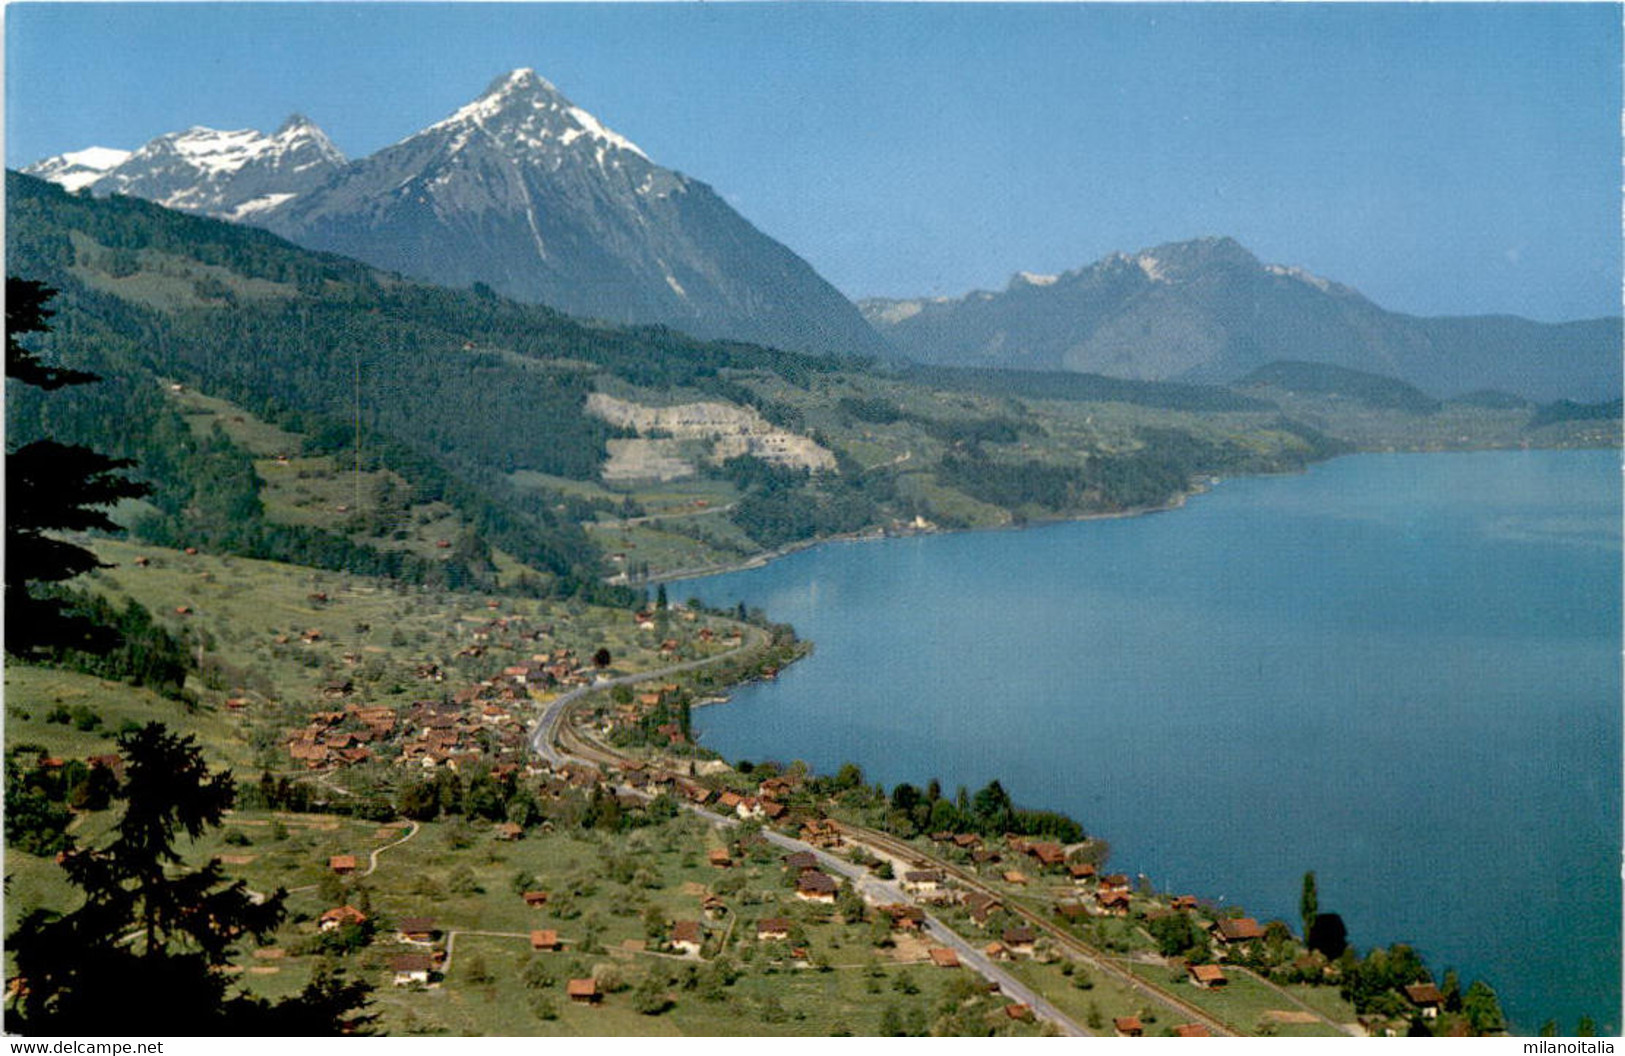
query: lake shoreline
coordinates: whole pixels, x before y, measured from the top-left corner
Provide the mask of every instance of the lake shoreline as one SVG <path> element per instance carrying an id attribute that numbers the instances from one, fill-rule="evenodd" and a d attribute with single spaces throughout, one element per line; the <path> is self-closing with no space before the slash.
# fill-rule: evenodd
<path id="1" fill-rule="evenodd" d="M 734 562 L 677 571 L 649 577 L 638 584 L 643 586 L 666 585 L 761 568 L 788 556 L 828 544 L 873 542 L 910 537 L 1020 531 L 1067 523 L 1126 519 L 1176 511 L 1183 508 L 1190 497 L 1212 490 L 1210 483 L 1195 485 L 1164 504 L 1117 511 L 1103 511 L 1029 519 L 996 526 L 945 529 L 936 527 L 895 531 L 879 528 L 796 541 Z M 1262 475 L 1292 475 L 1282 473 Z"/>
<path id="2" fill-rule="evenodd" d="M 1338 877 L 1341 885 L 1348 885 L 1338 895 L 1337 907 L 1347 913 L 1350 923 L 1361 923 L 1361 945 L 1387 941 L 1410 941 L 1426 952 L 1430 961 L 1442 957 L 1441 964 L 1456 959 L 1460 965 L 1491 979 L 1507 1004 L 1507 1011 L 1520 1029 L 1528 1030 L 1552 1013 L 1571 1020 L 1577 1011 L 1588 1010 L 1594 1014 L 1601 1008 L 1593 998 L 1582 997 L 1583 986 L 1578 988 L 1566 983 L 1554 985 L 1542 972 L 1528 978 L 1529 973 L 1513 971 L 1504 964 L 1496 964 L 1497 958 L 1476 949 L 1469 951 L 1458 946 L 1452 950 L 1452 937 L 1427 923 L 1430 914 L 1407 904 L 1395 904 L 1380 896 L 1380 887 L 1360 876 L 1362 861 L 1356 856 L 1340 862 L 1332 849 L 1324 848 L 1303 861 L 1303 866 L 1321 869 L 1324 875 Z M 1352 498 L 1344 492 L 1347 485 L 1342 478 L 1327 481 L 1313 489 L 1317 494 L 1324 493 L 1329 501 L 1341 504 L 1352 502 L 1368 513 L 1374 508 L 1385 509 L 1392 514 L 1392 525 L 1396 539 L 1415 541 L 1408 526 L 1415 525 L 1417 516 L 1428 517 L 1430 509 L 1437 516 L 1449 516 L 1451 520 L 1440 525 L 1454 524 L 1460 507 L 1472 494 L 1491 494 L 1512 467 L 1523 467 L 1517 473 L 1534 475 L 1541 480 L 1548 479 L 1543 472 L 1537 473 L 1518 452 L 1472 452 L 1476 454 L 1513 455 L 1513 462 L 1478 463 L 1476 459 L 1448 471 L 1448 479 L 1463 482 L 1460 487 L 1447 487 L 1443 477 L 1418 493 L 1419 504 L 1395 498 L 1389 484 L 1366 483 L 1369 494 L 1364 492 Z M 1148 861 L 1135 856 L 1136 868 L 1145 868 L 1159 876 L 1172 876 L 1175 884 L 1188 884 L 1211 890 L 1220 890 L 1231 884 L 1243 884 L 1251 897 L 1247 899 L 1249 904 L 1288 906 L 1293 894 L 1273 890 L 1284 882 L 1271 875 L 1246 875 L 1260 871 L 1243 867 L 1232 871 L 1226 861 L 1223 868 L 1214 867 L 1225 875 L 1217 888 L 1196 879 L 1190 862 L 1159 852 Z M 1087 818 L 1090 831 L 1125 833 L 1126 844 L 1134 842 L 1126 839 L 1125 831 L 1119 824 L 1097 812 L 1098 804 L 1085 800 L 1068 801 L 1068 797 L 1044 794 L 1061 790 L 1033 788 L 1026 797 L 1029 802 L 1064 811 L 1082 819 Z M 1073 517 L 1054 518 L 1001 527 L 1017 528 L 1061 524 L 1079 521 L 1135 517 L 1151 512 L 1164 512 L 1184 506 L 1190 495 L 1210 490 L 1209 486 L 1201 486 L 1183 494 L 1173 501 L 1154 509 L 1091 514 Z M 1491 696 L 1508 692 L 1503 681 L 1497 689 L 1485 688 L 1481 694 L 1477 689 L 1442 688 L 1435 693 L 1434 707 L 1425 713 L 1435 717 L 1424 723 L 1429 729 L 1443 721 L 1440 717 L 1454 706 L 1451 702 L 1474 696 Z M 1172 583 L 1210 583 L 1214 575 L 1223 575 L 1228 565 L 1216 568 L 1201 557 L 1210 547 L 1189 550 L 1184 558 L 1202 570 L 1200 575 L 1174 570 L 1165 570 L 1158 575 Z M 1484 878 L 1463 875 L 1455 878 L 1464 894 L 1469 892 L 1475 908 L 1481 910 L 1495 904 L 1494 899 L 1503 892 L 1490 891 Z M 1565 487 L 1549 492 L 1525 491 L 1528 516 L 1544 518 L 1550 513 L 1550 501 L 1579 493 L 1573 487 Z M 810 746 L 797 750 L 811 760 L 818 751 L 829 752 L 829 759 L 851 758 L 866 766 L 871 761 L 847 754 L 846 747 L 820 743 L 826 740 L 814 730 Z M 984 624 L 988 614 L 983 613 L 978 616 L 965 619 L 970 637 L 966 637 L 967 645 L 963 655 L 970 655 L 978 649 L 989 649 Z M 1363 724 L 1351 719 L 1339 720 L 1338 727 L 1350 733 L 1375 738 L 1392 749 L 1384 724 Z M 1367 571 L 1345 570 L 1343 579 L 1333 584 L 1340 596 L 1353 596 L 1368 587 Z M 944 759 L 921 760 L 919 771 L 892 775 L 888 780 L 917 780 L 920 775 L 938 772 L 943 768 L 955 765 L 950 755 Z M 1193 823 L 1171 831 L 1164 841 L 1178 845 L 1195 845 L 1200 841 L 1202 826 Z M 897 593 L 911 597 L 916 607 L 930 607 L 932 579 L 921 583 L 918 590 L 904 589 Z M 1527 612 L 1527 606 L 1503 609 L 1481 598 L 1482 603 L 1457 606 L 1459 610 L 1486 613 Z M 1407 686 L 1404 691 L 1374 691 L 1368 688 L 1362 690 L 1366 697 L 1413 699 L 1416 692 L 1415 686 Z M 1197 658 L 1194 662 L 1175 664 L 1174 668 L 1223 673 L 1227 668 Z M 1407 575 L 1394 574 L 1393 590 L 1403 590 L 1406 583 L 1413 584 L 1428 581 L 1415 568 Z M 759 743 L 753 746 L 740 745 L 726 749 L 727 756 L 738 754 L 751 758 L 763 757 L 758 753 L 770 750 Z M 1369 525 L 1375 522 L 1366 517 L 1359 528 L 1349 530 L 1347 542 L 1352 545 L 1371 538 Z M 1241 519 L 1248 539 L 1254 539 L 1260 529 L 1259 510 Z M 1056 611 L 1069 613 L 1069 620 L 1077 615 L 1072 598 L 1063 591 L 1056 600 Z M 1061 544 L 1055 551 L 1055 559 L 1042 562 L 1046 568 L 1060 569 L 1065 567 L 1067 547 Z M 1403 611 L 1410 613 L 1425 613 L 1431 593 L 1425 592 Z M 1383 550 L 1385 565 L 1390 556 L 1414 560 L 1414 547 L 1408 546 L 1394 551 Z M 1594 598 L 1594 592 L 1584 586 L 1584 576 L 1571 583 L 1576 598 Z M 1575 606 L 1565 596 L 1544 604 L 1553 611 L 1572 611 Z M 1131 566 L 1108 561 L 1089 564 L 1091 577 L 1104 569 Z M 1271 553 L 1309 553 L 1321 551 L 1289 546 L 1272 546 Z M 1018 729 L 1007 716 L 1000 724 L 1001 736 L 1018 736 Z M 1316 476 L 1305 473 L 1294 473 L 1249 475 L 1244 478 L 1226 478 L 1240 481 L 1260 477 L 1287 477 Z M 978 740 L 973 736 L 966 738 L 968 759 L 974 760 L 979 757 Z M 1390 457 L 1376 459 L 1376 465 L 1386 462 L 1393 464 L 1392 456 L 1411 452 L 1356 452 Z M 1465 575 L 1458 579 L 1466 588 L 1483 587 L 1483 580 Z M 982 535 L 987 529 L 974 529 L 965 531 L 919 534 L 937 534 L 967 536 Z M 862 696 L 850 693 L 836 702 L 843 707 L 862 708 L 864 702 L 848 700 L 846 696 Z M 795 611 L 777 612 L 780 618 L 799 625 L 801 621 Z M 868 670 L 863 659 L 848 659 L 843 655 L 842 662 L 850 669 L 857 666 Z M 1384 813 L 1395 818 L 1410 817 L 1406 811 L 1392 805 Z M 1176 635 L 1163 635 L 1159 640 L 1190 643 L 1192 637 Z M 826 714 L 826 725 L 838 725 L 841 717 L 837 708 L 835 713 Z M 1250 675 L 1242 681 L 1248 682 L 1247 700 L 1258 696 Z M 1204 852 L 1199 859 L 1210 864 L 1223 858 L 1216 853 L 1210 854 Z M 1546 685 L 1547 674 L 1530 674 L 1533 684 Z M 1571 863 L 1577 873 L 1585 873 L 1585 860 L 1577 859 Z M 1178 701 L 1190 695 L 1172 691 L 1165 694 L 1169 700 Z M 1470 668 L 1456 667 L 1452 678 L 1465 678 Z M 1399 477 L 1408 480 L 1416 474 L 1416 469 L 1399 470 Z M 1153 530 L 1158 537 L 1167 536 L 1171 523 Z M 1550 578 L 1543 575 L 1528 580 L 1533 583 L 1546 583 L 1551 590 Z M 1472 752 L 1464 752 L 1464 759 L 1476 764 L 1483 762 Z M 1271 654 L 1265 654 L 1263 670 L 1275 672 L 1276 668 L 1270 665 Z M 1131 759 L 1156 758 L 1157 752 L 1140 752 Z M 1324 541 L 1323 528 L 1315 525 L 1312 538 Z M 1040 768 L 1043 773 L 1061 772 L 1057 763 Z M 1449 556 L 1458 550 L 1442 550 L 1438 561 L 1452 560 Z M 1384 637 L 1396 637 L 1384 616 Z M 1256 578 L 1238 570 L 1240 581 L 1250 583 Z M 783 728 L 778 731 L 780 746 L 775 751 L 782 752 L 790 746 L 783 745 Z M 1291 683 L 1290 668 L 1282 667 L 1280 677 Z M 1006 688 L 1010 672 L 1001 672 L 999 685 Z M 787 701 L 792 710 L 807 704 L 799 699 Z M 1514 695 L 1520 699 L 1529 698 L 1534 689 L 1526 689 Z M 943 695 L 923 691 L 918 696 L 935 700 Z M 1425 827 L 1433 835 L 1445 830 L 1436 824 Z M 1434 736 L 1445 735 L 1451 726 L 1431 730 Z M 1158 549 L 1157 554 L 1171 553 L 1173 560 L 1180 560 L 1179 551 L 1166 551 Z M 1496 624 L 1484 633 L 1499 634 L 1505 629 Z M 758 568 L 769 563 L 773 558 L 763 558 L 750 567 Z M 807 628 L 807 634 L 816 639 L 820 637 L 818 628 Z M 1609 466 L 1617 465 L 1617 450 L 1610 453 Z M 1382 670 L 1396 670 L 1404 665 L 1382 664 Z M 804 549 L 811 545 L 838 540 L 827 539 L 793 548 Z M 837 634 L 831 643 L 839 653 L 841 643 Z M 1349 548 L 1339 544 L 1334 551 L 1345 555 Z M 1568 661 L 1552 660 L 1563 669 L 1569 669 Z M 1425 568 L 1433 571 L 1443 566 L 1430 562 Z M 1240 597 L 1245 595 L 1217 591 L 1217 595 Z M 1615 477 L 1618 470 L 1605 470 L 1607 477 Z M 1344 847 L 1358 845 L 1358 840 L 1339 844 Z M 1594 967 L 1585 974 L 1589 977 L 1602 969 Z M 1095 729 L 1094 740 L 1100 740 L 1103 731 Z M 1353 461 L 1339 457 L 1326 463 Z M 1368 471 L 1356 475 L 1361 479 L 1372 476 Z M 1115 545 L 1111 539 L 1104 539 L 1100 545 Z M 715 713 L 719 719 L 724 712 L 733 709 L 720 709 Z M 1416 720 L 1416 713 L 1408 711 L 1409 721 Z M 1282 513 L 1297 513 L 1296 509 L 1283 508 Z M 1364 714 L 1358 710 L 1348 710 L 1347 715 Z M 1148 630 L 1147 640 L 1159 637 Z M 871 709 L 864 709 L 864 715 L 877 714 Z M 1168 563 L 1159 558 L 1153 565 L 1162 565 Z M 1499 709 L 1509 717 L 1514 713 L 1503 708 Z M 1102 768 L 1108 765 L 1108 759 L 1098 762 Z M 954 589 L 963 592 L 964 585 L 959 583 Z M 1126 537 L 1114 531 L 1113 539 Z M 1504 518 L 1504 514 L 1497 513 L 1497 523 Z M 1148 567 L 1142 561 L 1132 567 Z M 764 726 L 763 735 L 774 731 Z M 1447 452 L 1414 452 L 1418 454 L 1431 454 Z M 1134 736 L 1142 736 L 1144 731 L 1139 729 Z M 1362 642 L 1362 648 L 1369 648 L 1369 642 Z M 1330 523 L 1335 525 L 1346 523 L 1339 520 Z M 1110 718 L 1110 710 L 1100 713 Z M 842 559 L 841 564 L 849 563 L 850 559 Z M 1532 794 L 1539 789 L 1525 789 Z M 1137 586 L 1133 594 L 1142 593 Z M 1209 623 L 1204 626 L 1225 626 Z M 961 553 L 957 546 L 952 552 Z M 943 612 L 955 611 L 950 607 Z M 997 776 L 1007 776 L 1001 771 Z"/>

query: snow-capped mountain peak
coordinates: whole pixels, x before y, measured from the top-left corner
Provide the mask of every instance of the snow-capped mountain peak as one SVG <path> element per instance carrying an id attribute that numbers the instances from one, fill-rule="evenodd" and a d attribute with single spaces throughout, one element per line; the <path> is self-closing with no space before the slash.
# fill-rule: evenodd
<path id="1" fill-rule="evenodd" d="M 272 209 L 323 181 L 347 161 L 321 129 L 301 114 L 293 114 L 270 137 L 254 129 L 222 130 L 199 125 L 156 137 L 133 152 L 96 148 L 63 155 L 30 165 L 26 171 L 75 191 L 87 187 L 95 194 L 123 194 L 152 200 L 166 207 L 228 219 L 239 219 Z"/>
<path id="2" fill-rule="evenodd" d="M 94 146 L 82 150 L 69 152 L 41 160 L 26 167 L 22 171 L 57 184 L 74 193 L 93 184 L 130 157 L 132 151 Z"/>
<path id="3" fill-rule="evenodd" d="M 424 136 L 453 132 L 452 149 L 462 149 L 476 133 L 488 136 L 505 149 L 520 149 L 532 152 L 550 152 L 584 140 L 598 151 L 607 148 L 633 153 L 647 162 L 649 157 L 632 141 L 607 127 L 588 111 L 571 103 L 554 85 L 528 68 L 518 68 L 494 80 L 481 95 L 446 118 L 401 142 L 407 143 Z"/>

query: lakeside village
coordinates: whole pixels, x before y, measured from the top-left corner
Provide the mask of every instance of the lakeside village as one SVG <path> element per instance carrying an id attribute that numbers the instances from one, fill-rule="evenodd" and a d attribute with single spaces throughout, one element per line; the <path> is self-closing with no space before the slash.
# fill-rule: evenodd
<path id="1" fill-rule="evenodd" d="M 395 998 L 452 984 L 455 938 L 505 935 L 558 968 L 513 967 L 526 986 L 562 981 L 563 1008 L 536 998 L 537 1020 L 624 1003 L 641 1015 L 664 1014 L 692 988 L 735 987 L 743 975 L 832 970 L 849 951 L 980 982 L 961 991 L 950 1017 L 891 1013 L 879 1033 L 1018 1033 L 1052 1029 L 1028 1002 L 1001 996 L 980 963 L 992 963 L 1093 1034 L 1501 1034 L 1506 1026 L 1489 986 L 1434 976 L 1407 946 L 1355 953 L 1336 914 L 1317 913 L 1308 877 L 1303 935 L 1188 894 L 1167 894 L 1108 865 L 1109 848 L 1062 814 L 1018 808 L 996 781 L 981 790 L 870 786 L 856 766 L 817 776 L 802 764 L 726 763 L 693 742 L 690 710 L 733 683 L 773 676 L 806 650 L 787 627 L 666 601 L 661 597 L 630 615 L 629 634 L 648 643 L 650 669 L 611 680 L 609 652 L 556 645 L 548 625 L 489 599 L 485 618 L 461 623 L 457 663 L 495 673 L 467 678 L 427 661 L 411 668 L 418 688 L 405 703 L 381 703 L 345 677 L 319 682 L 301 721 L 283 726 L 276 742 L 287 764 L 239 787 L 239 814 L 268 810 L 273 831 L 334 832 L 309 819 L 343 814 L 372 828 L 335 830 L 353 845 L 325 844 L 328 854 L 290 868 L 310 909 L 296 916 L 288 940 L 245 957 L 249 974 L 272 974 L 308 955 L 355 959 L 394 1028 L 420 1014 Z M 379 879 L 396 856 L 405 866 L 420 826 L 453 821 L 461 835 L 449 845 L 472 862 L 481 847 L 555 846 L 570 833 L 664 833 L 677 859 L 617 878 L 650 890 L 672 887 L 683 896 L 590 913 L 599 882 L 521 870 L 504 894 L 458 865 L 445 886 L 427 875 L 387 892 Z M 41 756 L 35 774 L 117 782 L 122 760 L 102 752 L 83 763 Z M 624 969 L 584 961 L 605 954 L 666 957 L 701 974 L 651 974 L 633 988 Z M 266 833 L 232 826 L 217 857 L 247 867 L 257 856 L 241 852 Z M 282 649 L 339 649 L 318 627 L 275 637 Z M 249 694 L 225 699 L 224 717 L 244 722 L 263 704 Z M 435 919 L 449 897 L 479 895 L 463 922 Z M 556 728 L 533 731 L 539 711 L 574 693 Z M 887 882 L 893 901 L 866 902 L 862 875 Z M 758 1031 L 775 1031 L 772 999 L 765 998 Z M 957 951 L 932 929 L 938 921 L 964 941 Z M 362 660 L 343 652 L 327 672 Z"/>

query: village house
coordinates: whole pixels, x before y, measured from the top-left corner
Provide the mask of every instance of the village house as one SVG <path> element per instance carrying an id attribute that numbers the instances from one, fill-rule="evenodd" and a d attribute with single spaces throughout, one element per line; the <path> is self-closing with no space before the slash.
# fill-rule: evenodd
<path id="1" fill-rule="evenodd" d="M 955 846 L 963 850 L 971 850 L 981 846 L 981 837 L 973 833 L 961 833 L 953 836 L 952 841 Z"/>
<path id="2" fill-rule="evenodd" d="M 523 891 L 522 898 L 525 904 L 532 908 L 539 908 L 547 903 L 549 898 L 549 893 L 545 891 L 535 890 Z"/>
<path id="3" fill-rule="evenodd" d="M 728 868 L 733 864 L 730 854 L 726 849 L 720 848 L 716 848 L 708 851 L 708 863 L 714 867 L 723 868 Z"/>
<path id="4" fill-rule="evenodd" d="M 568 980 L 566 991 L 570 1002 L 581 1004 L 597 1004 L 601 1000 L 596 981 L 590 978 Z"/>
<path id="5" fill-rule="evenodd" d="M 1255 941 L 1263 938 L 1264 933 L 1255 918 L 1247 917 L 1237 917 L 1233 918 L 1222 918 L 1216 922 L 1214 929 L 1214 937 L 1224 944 L 1229 945 Z"/>
<path id="6" fill-rule="evenodd" d="M 1195 911 L 1198 907 L 1196 896 L 1192 895 L 1175 896 L 1170 902 L 1170 907 L 1176 911 Z"/>
<path id="7" fill-rule="evenodd" d="M 1036 937 L 1032 928 L 1025 925 L 1004 929 L 1001 939 L 1004 946 L 1013 956 L 1030 956 L 1034 953 Z"/>
<path id="8" fill-rule="evenodd" d="M 823 849 L 838 848 L 844 844 L 839 825 L 834 819 L 813 819 L 803 825 L 800 836 L 803 841 Z"/>
<path id="9" fill-rule="evenodd" d="M 1114 1017 L 1113 1024 L 1115 1034 L 1119 1037 L 1142 1037 L 1144 1033 L 1143 1025 L 1137 1016 L 1128 1016 L 1126 1017 Z"/>
<path id="10" fill-rule="evenodd" d="M 336 855 L 329 858 L 329 866 L 333 873 L 340 875 L 347 875 L 354 872 L 358 866 L 357 858 L 353 855 Z"/>
<path id="11" fill-rule="evenodd" d="M 1061 844 L 1050 842 L 1030 843 L 1025 851 L 1031 856 L 1037 859 L 1042 866 L 1047 867 L 1064 865 L 1066 858 L 1065 851 Z"/>
<path id="12" fill-rule="evenodd" d="M 785 870 L 798 872 L 810 869 L 817 869 L 819 864 L 816 855 L 810 852 L 798 851 L 783 857 Z"/>
<path id="13" fill-rule="evenodd" d="M 1020 871 L 1008 870 L 1002 873 L 1003 880 L 1007 883 L 1015 885 L 1026 885 L 1028 882 L 1028 877 Z"/>
<path id="14" fill-rule="evenodd" d="M 1130 882 L 1125 874 L 1110 874 L 1101 877 L 1099 881 L 1099 890 L 1104 891 L 1118 891 L 1127 892 L 1130 888 Z"/>
<path id="15" fill-rule="evenodd" d="M 518 824 L 511 822 L 503 822 L 495 826 L 495 836 L 498 840 L 507 841 L 518 840 L 523 834 L 523 828 Z"/>
<path id="16" fill-rule="evenodd" d="M 964 897 L 964 904 L 968 910 L 971 918 L 978 926 L 985 926 L 992 915 L 1003 909 L 1002 902 L 997 898 L 977 892 L 969 892 Z"/>
<path id="17" fill-rule="evenodd" d="M 890 915 L 892 929 L 911 932 L 923 930 L 924 922 L 924 911 L 916 906 L 900 903 L 896 903 L 879 907 L 880 911 Z"/>
<path id="18" fill-rule="evenodd" d="M 1176 1037 L 1212 1037 L 1211 1033 L 1207 1027 L 1201 1024 L 1193 1023 L 1177 1025 L 1174 1030 Z"/>
<path id="19" fill-rule="evenodd" d="M 990 960 L 999 961 L 1009 960 L 1011 955 L 1001 942 L 994 941 L 989 943 L 984 949 L 984 953 Z"/>
<path id="20" fill-rule="evenodd" d="M 915 870 L 905 872 L 903 876 L 903 886 L 905 890 L 917 894 L 933 894 L 938 892 L 946 882 L 944 874 L 936 870 Z"/>
<path id="21" fill-rule="evenodd" d="M 397 986 L 424 985 L 428 984 L 433 965 L 433 959 L 427 954 L 406 954 L 393 957 L 390 961 L 390 969 L 393 974 L 393 984 Z"/>
<path id="22" fill-rule="evenodd" d="M 409 917 L 398 920 L 397 937 L 400 941 L 422 945 L 432 943 L 437 932 L 434 922 L 431 918 Z"/>
<path id="23" fill-rule="evenodd" d="M 324 932 L 336 930 L 348 924 L 360 925 L 368 919 L 358 908 L 347 905 L 326 910 L 319 918 L 319 930 Z"/>
<path id="24" fill-rule="evenodd" d="M 669 944 L 676 952 L 690 956 L 698 956 L 703 946 L 704 938 L 702 926 L 698 921 L 676 921 L 672 927 Z"/>
<path id="25" fill-rule="evenodd" d="M 931 961 L 938 968 L 959 968 L 960 962 L 957 953 L 952 949 L 940 947 L 932 947 L 927 951 Z"/>
<path id="26" fill-rule="evenodd" d="M 1131 901 L 1131 897 L 1126 891 L 1118 890 L 1103 891 L 1096 892 L 1096 899 L 1100 912 L 1105 915 L 1124 917 L 1128 915 Z"/>
<path id="27" fill-rule="evenodd" d="M 1226 986 L 1228 981 L 1221 967 L 1210 964 L 1189 965 L 1187 969 L 1191 982 L 1196 986 L 1203 989 L 1214 989 Z"/>
<path id="28" fill-rule="evenodd" d="M 803 900 L 824 903 L 832 903 L 836 900 L 837 882 L 834 878 L 820 871 L 808 871 L 802 873 L 797 879 L 796 897 Z"/>
<path id="29" fill-rule="evenodd" d="M 1403 989 L 1409 1002 L 1419 1009 L 1423 1018 L 1432 1019 L 1438 1016 L 1444 1002 L 1444 995 L 1432 981 L 1408 985 Z"/>
<path id="30" fill-rule="evenodd" d="M 1092 863 L 1070 863 L 1067 868 L 1069 875 L 1074 882 L 1081 884 L 1093 879 L 1097 873 L 1096 866 Z"/>
<path id="31" fill-rule="evenodd" d="M 1033 1020 L 1033 1011 L 1029 1005 L 1020 1003 L 1005 1005 L 1004 1010 L 1007 1017 L 1013 1020 L 1027 1022 Z"/>
<path id="32" fill-rule="evenodd" d="M 562 945 L 557 930 L 547 929 L 530 931 L 530 941 L 533 951 L 558 951 Z"/>
<path id="33" fill-rule="evenodd" d="M 785 918 L 765 918 L 758 921 L 756 934 L 758 941 L 787 941 L 792 927 L 791 921 Z"/>

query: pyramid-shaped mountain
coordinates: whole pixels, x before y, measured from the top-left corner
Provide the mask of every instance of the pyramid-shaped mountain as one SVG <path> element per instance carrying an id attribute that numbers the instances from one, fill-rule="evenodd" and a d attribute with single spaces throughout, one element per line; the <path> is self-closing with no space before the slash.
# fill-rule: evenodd
<path id="1" fill-rule="evenodd" d="M 327 182 L 254 221 L 309 247 L 337 252 L 421 279 L 464 287 L 480 282 L 507 296 L 613 322 L 665 324 L 700 336 L 740 339 L 800 350 L 883 353 L 887 347 L 851 304 L 792 251 L 754 228 L 706 185 L 653 163 L 638 147 L 565 98 L 554 86 L 526 68 L 498 78 L 481 97 L 415 135 L 352 164 Z"/>

